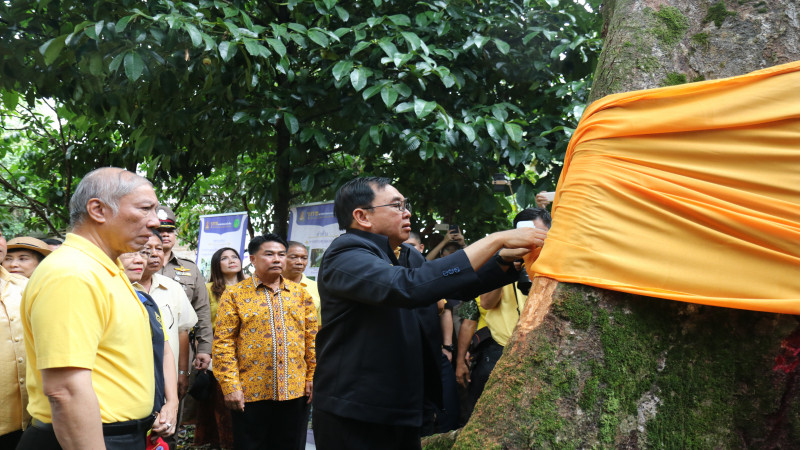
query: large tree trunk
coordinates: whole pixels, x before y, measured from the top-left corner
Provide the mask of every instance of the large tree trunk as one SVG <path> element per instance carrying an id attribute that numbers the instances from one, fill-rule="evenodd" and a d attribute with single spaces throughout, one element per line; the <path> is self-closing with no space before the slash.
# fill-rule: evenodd
<path id="1" fill-rule="evenodd" d="M 797 391 L 798 372 L 790 356 L 800 344 L 800 328 L 794 316 L 726 309 L 630 295 L 578 285 L 562 284 L 548 278 L 537 278 L 517 329 L 494 371 L 468 425 L 460 432 L 453 448 L 794 448 L 800 446 L 800 404 Z M 594 81 L 593 100 L 611 93 L 738 75 L 800 58 L 800 22 L 796 0 L 607 0 L 605 6 L 605 45 Z M 428 448 L 447 448 L 453 436 L 440 436 L 428 442 Z"/>

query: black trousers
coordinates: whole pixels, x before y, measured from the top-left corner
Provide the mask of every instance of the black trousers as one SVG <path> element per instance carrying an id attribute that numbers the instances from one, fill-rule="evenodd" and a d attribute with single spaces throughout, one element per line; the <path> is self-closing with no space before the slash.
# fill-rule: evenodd
<path id="1" fill-rule="evenodd" d="M 32 425 L 25 430 L 19 443 L 16 450 L 57 450 L 62 449 L 51 426 L 43 428 Z M 146 446 L 146 436 L 148 425 L 147 429 L 138 430 L 127 433 L 110 435 L 106 434 L 104 428 L 104 439 L 105 445 L 108 450 L 144 450 Z"/>
<path id="2" fill-rule="evenodd" d="M 420 427 L 400 426 L 370 423 L 342 417 L 313 408 L 312 419 L 315 443 L 317 450 L 371 450 L 375 449 L 388 450 L 421 450 Z"/>
<path id="3" fill-rule="evenodd" d="M 0 449 L 15 449 L 23 433 L 22 429 L 5 434 L 0 435 Z"/>
<path id="4" fill-rule="evenodd" d="M 288 450 L 299 448 L 300 427 L 307 427 L 307 423 L 303 422 L 306 402 L 308 398 L 304 396 L 299 398 L 285 401 L 276 401 L 268 400 L 245 403 L 244 411 L 231 411 L 234 440 L 234 446 L 236 450 L 261 450 L 265 449 Z"/>
<path id="5" fill-rule="evenodd" d="M 492 339 L 488 339 L 478 347 L 475 357 L 476 362 L 470 376 L 471 381 L 468 387 L 468 400 L 467 409 L 470 417 L 476 404 L 484 389 L 489 377 L 497 362 L 502 355 L 503 347 Z"/>

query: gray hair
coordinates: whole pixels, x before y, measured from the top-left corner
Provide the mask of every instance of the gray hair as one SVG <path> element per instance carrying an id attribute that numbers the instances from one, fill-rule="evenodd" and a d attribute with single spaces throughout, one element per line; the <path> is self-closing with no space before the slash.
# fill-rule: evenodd
<path id="1" fill-rule="evenodd" d="M 147 179 L 126 170 L 112 167 L 106 167 L 91 171 L 82 179 L 70 200 L 69 206 L 70 218 L 70 224 L 72 228 L 82 224 L 88 216 L 87 205 L 90 199 L 96 198 L 109 207 L 115 216 L 119 209 L 119 200 L 126 195 L 143 185 L 152 185 Z"/>

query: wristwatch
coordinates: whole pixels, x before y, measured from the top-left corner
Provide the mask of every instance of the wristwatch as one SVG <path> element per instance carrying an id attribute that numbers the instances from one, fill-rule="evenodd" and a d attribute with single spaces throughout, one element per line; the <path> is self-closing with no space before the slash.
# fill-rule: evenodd
<path id="1" fill-rule="evenodd" d="M 187 373 L 187 371 L 183 370 L 178 370 L 178 375 L 186 375 Z"/>
<path id="2" fill-rule="evenodd" d="M 451 353 L 455 352 L 454 351 L 454 346 L 452 345 L 442 345 L 442 349 L 449 351 Z"/>
<path id="3" fill-rule="evenodd" d="M 513 265 L 513 261 L 511 262 L 504 260 L 502 256 L 498 253 L 494 258 L 497 263 L 502 266 L 506 266 L 507 267 Z"/>

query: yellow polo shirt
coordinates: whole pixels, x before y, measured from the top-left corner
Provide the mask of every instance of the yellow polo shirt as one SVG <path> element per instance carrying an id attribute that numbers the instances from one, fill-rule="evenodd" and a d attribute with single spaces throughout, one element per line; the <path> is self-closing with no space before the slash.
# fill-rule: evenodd
<path id="1" fill-rule="evenodd" d="M 318 322 L 320 317 L 320 299 L 317 286 L 317 283 L 309 278 L 303 273 L 300 283 L 306 290 L 310 295 L 314 303 L 317 314 Z"/>
<path id="2" fill-rule="evenodd" d="M 148 312 L 137 296 L 118 261 L 114 262 L 95 245 L 78 235 L 68 234 L 64 244 L 45 259 L 37 268 L 24 291 L 21 306 L 26 352 L 28 356 L 27 372 L 29 403 L 28 409 L 33 417 L 47 423 L 52 422 L 50 405 L 42 390 L 41 370 L 49 368 L 79 367 L 91 370 L 93 387 L 97 397 L 103 424 L 144 418 L 151 413 L 155 394 L 153 353 Z"/>
<path id="3" fill-rule="evenodd" d="M 488 326 L 491 332 L 493 339 L 499 344 L 504 347 L 507 343 L 519 319 L 522 310 L 528 297 L 515 288 L 516 284 L 512 283 L 504 286 L 501 292 L 501 298 L 497 306 L 491 310 L 486 310 L 480 306 L 480 299 L 477 300 L 479 305 L 480 317 L 477 328 L 478 329 Z"/>

